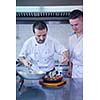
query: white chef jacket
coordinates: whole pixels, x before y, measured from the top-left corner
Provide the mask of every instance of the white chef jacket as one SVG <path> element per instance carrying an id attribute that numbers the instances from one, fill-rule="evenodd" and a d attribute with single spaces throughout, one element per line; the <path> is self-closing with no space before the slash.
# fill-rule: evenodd
<path id="1" fill-rule="evenodd" d="M 36 61 L 38 66 L 40 70 L 47 71 L 49 71 L 53 69 L 54 67 L 54 53 L 57 52 L 58 54 L 62 54 L 62 52 L 67 51 L 67 49 L 57 41 L 52 38 L 47 36 L 47 37 L 44 43 L 42 44 L 38 44 L 34 36 L 33 36 L 30 38 L 24 43 L 23 48 L 22 48 L 20 53 L 19 56 L 22 56 L 29 60 L 31 59 L 31 62 L 33 59 L 33 61 L 35 60 Z"/>
<path id="2" fill-rule="evenodd" d="M 76 34 L 72 35 L 69 39 L 69 43 L 70 55 L 70 60 L 71 60 L 73 64 L 72 75 L 73 78 L 82 78 L 83 76 L 83 35 L 81 35 L 81 36 L 77 38 Z"/>

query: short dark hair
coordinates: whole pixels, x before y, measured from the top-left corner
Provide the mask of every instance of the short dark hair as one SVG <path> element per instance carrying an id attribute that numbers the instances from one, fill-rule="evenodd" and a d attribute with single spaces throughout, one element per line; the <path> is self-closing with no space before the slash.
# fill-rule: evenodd
<path id="1" fill-rule="evenodd" d="M 81 17 L 83 17 L 83 12 L 82 11 L 77 9 L 78 10 L 72 10 L 74 11 L 70 12 L 69 19 L 75 19 Z"/>
<path id="2" fill-rule="evenodd" d="M 35 34 L 35 29 L 37 29 L 42 30 L 46 28 L 47 31 L 48 29 L 48 28 L 45 22 L 43 21 L 36 21 L 35 23 L 34 21 L 33 27 L 33 31 Z"/>

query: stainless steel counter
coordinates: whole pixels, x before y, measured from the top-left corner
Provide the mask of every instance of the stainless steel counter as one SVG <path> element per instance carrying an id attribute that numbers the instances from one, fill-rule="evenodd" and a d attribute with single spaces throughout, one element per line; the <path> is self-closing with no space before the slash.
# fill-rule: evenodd
<path id="1" fill-rule="evenodd" d="M 24 91 L 19 97 L 18 92 L 17 90 L 16 94 L 17 93 L 16 97 L 17 95 L 17 100 L 83 100 L 83 83 L 82 79 L 72 79 L 66 78 L 64 79 L 68 82 L 66 84 L 60 87 L 54 88 L 47 87 L 41 86 L 38 82 L 38 80 L 34 82 L 34 84 L 32 88 L 29 88 Z M 18 87 L 18 84 L 17 85 Z"/>

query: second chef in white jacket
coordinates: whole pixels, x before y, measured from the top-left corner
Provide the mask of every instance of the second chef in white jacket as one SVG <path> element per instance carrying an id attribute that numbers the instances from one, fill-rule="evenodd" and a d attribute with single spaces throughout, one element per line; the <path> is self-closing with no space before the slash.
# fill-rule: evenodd
<path id="1" fill-rule="evenodd" d="M 73 10 L 70 14 L 69 18 L 70 26 L 71 24 L 73 31 L 74 29 L 74 33 L 73 35 L 69 37 L 69 44 L 70 58 L 70 62 L 71 60 L 70 66 L 68 71 L 68 75 L 71 76 L 71 71 L 72 73 L 72 78 L 83 78 L 83 12 L 79 10 Z"/>
<path id="2" fill-rule="evenodd" d="M 74 33 L 73 35 L 69 37 L 69 43 L 70 59 L 70 66 L 67 73 L 68 73 L 69 76 L 72 77 L 71 80 L 70 89 L 71 91 L 70 100 L 83 100 L 83 12 L 81 10 L 75 9 L 77 10 L 72 10 L 74 11 L 70 12 L 69 18 L 69 22 L 72 27 L 73 31 L 74 29 Z"/>

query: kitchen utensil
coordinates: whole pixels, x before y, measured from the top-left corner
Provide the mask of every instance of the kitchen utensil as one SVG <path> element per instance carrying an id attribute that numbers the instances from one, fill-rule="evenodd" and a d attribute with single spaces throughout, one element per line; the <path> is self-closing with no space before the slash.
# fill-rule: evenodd
<path id="1" fill-rule="evenodd" d="M 34 69 L 30 67 L 24 67 L 26 66 L 22 67 L 18 67 L 17 69 L 17 73 L 22 77 L 25 79 L 32 80 L 32 79 L 37 80 L 35 79 L 40 79 L 45 76 L 46 72 L 35 70 Z"/>

